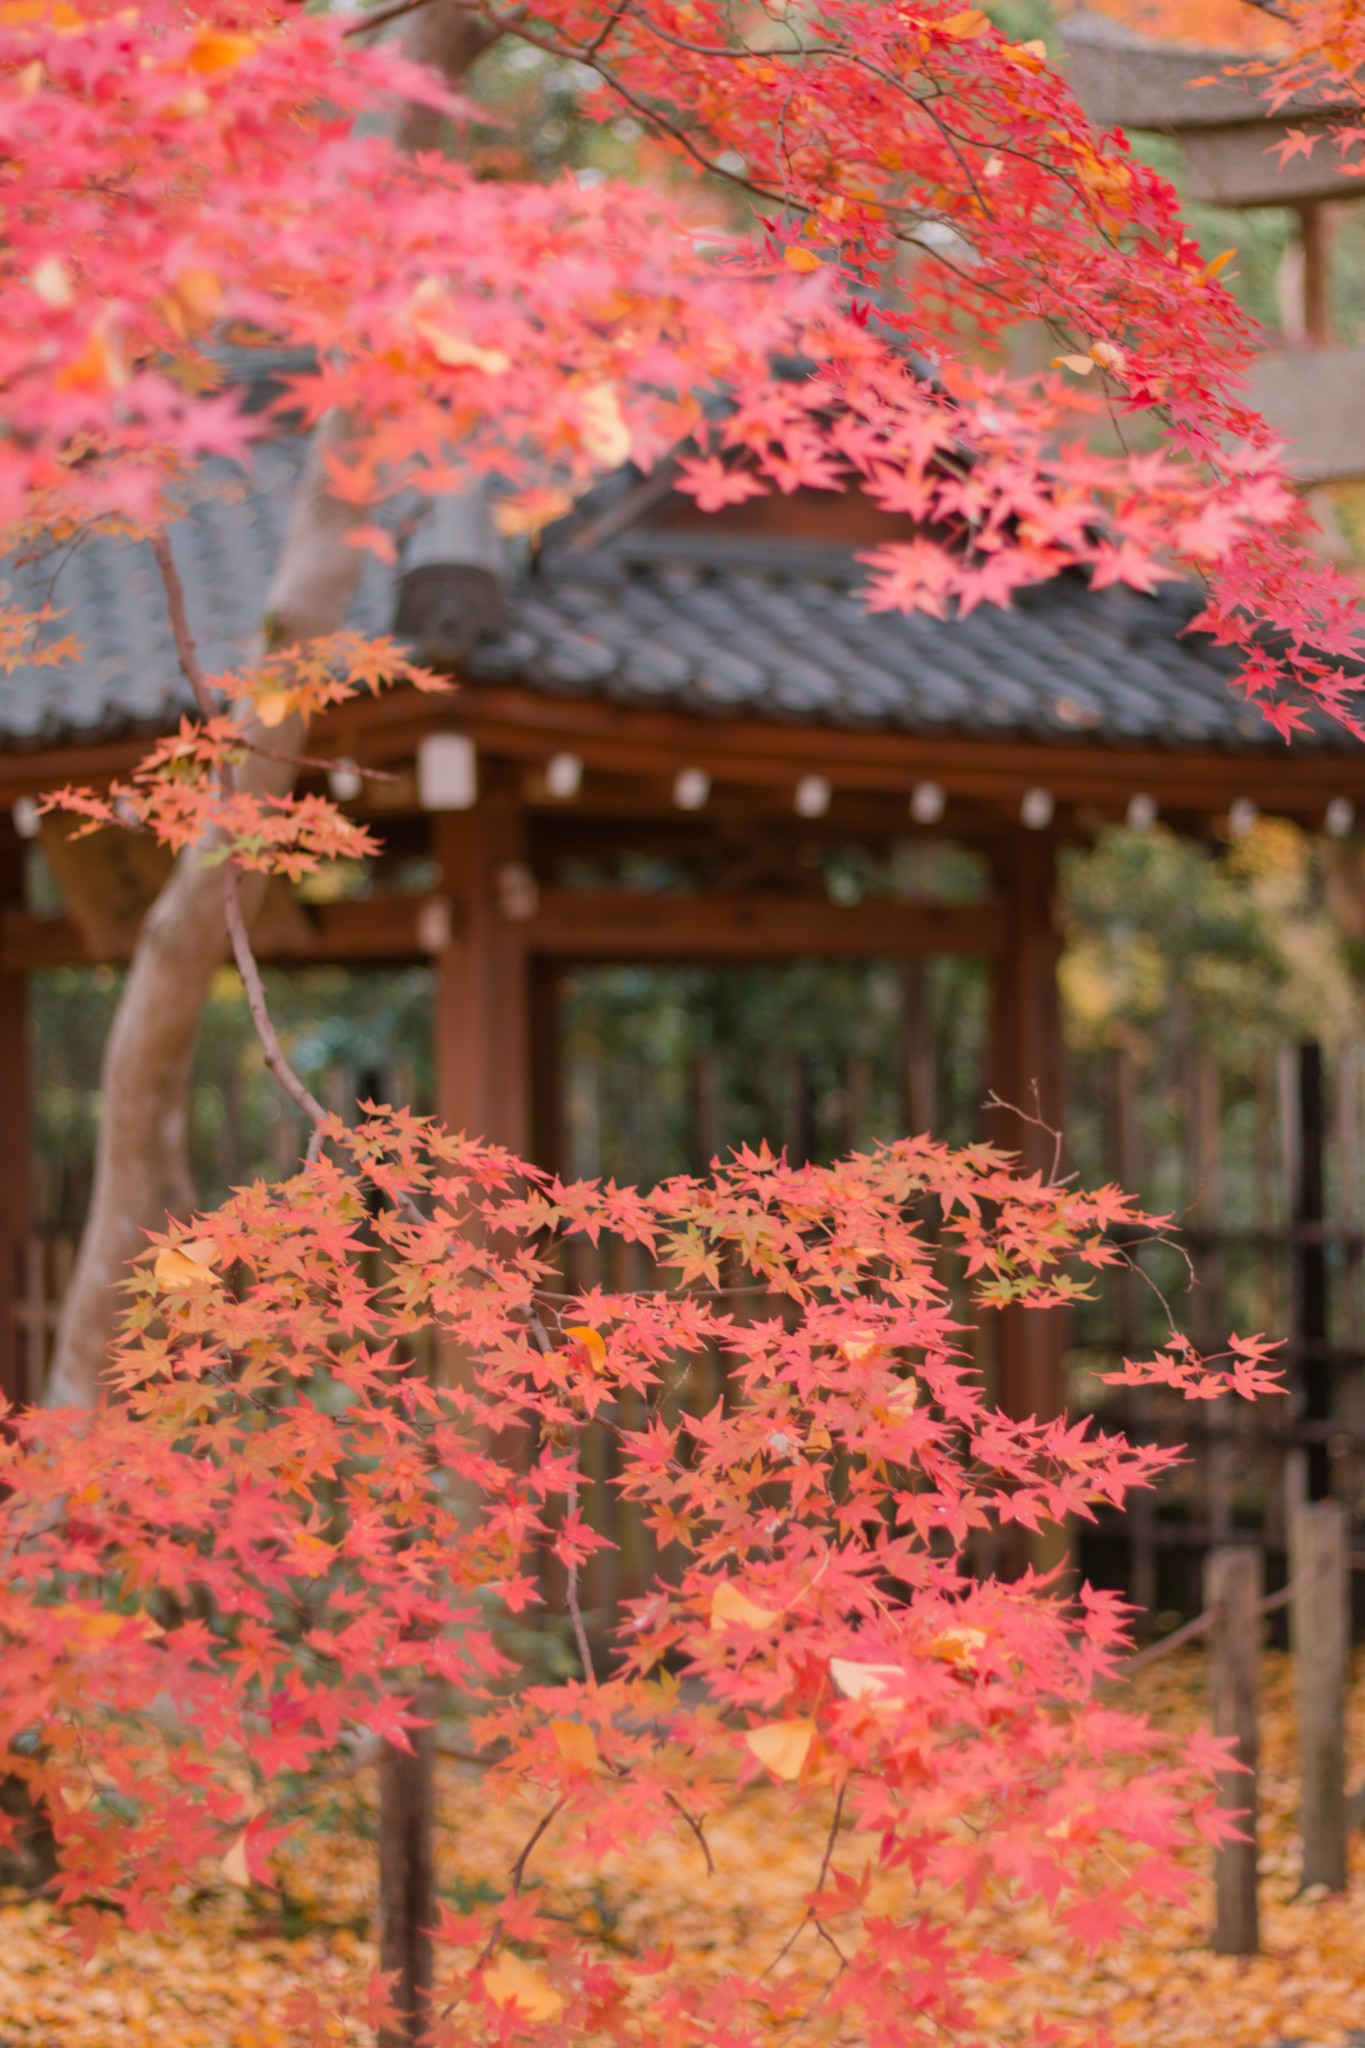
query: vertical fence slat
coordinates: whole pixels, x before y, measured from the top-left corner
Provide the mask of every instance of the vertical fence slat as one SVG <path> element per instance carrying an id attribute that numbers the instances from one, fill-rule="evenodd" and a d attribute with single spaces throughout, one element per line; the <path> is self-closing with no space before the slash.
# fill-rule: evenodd
<path id="1" fill-rule="evenodd" d="M 1347 1836 L 1345 1717 L 1349 1651 L 1349 1523 L 1346 1509 L 1338 1502 L 1320 1501 L 1300 1505 L 1291 1524 L 1290 1567 L 1295 1590 L 1291 1604 L 1291 1634 L 1298 1688 L 1302 1796 L 1303 1886 L 1322 1885 L 1338 1891 L 1346 1886 Z"/>
<path id="2" fill-rule="evenodd" d="M 1250 1955 L 1258 1952 L 1257 1865 L 1257 1698 L 1262 1632 L 1262 1557 L 1260 1549 L 1249 1545 L 1214 1548 L 1206 1558 L 1204 1580 L 1205 1606 L 1216 1614 L 1210 1637 L 1211 1716 L 1215 1735 L 1233 1738 L 1233 1755 L 1244 1768 L 1219 1774 L 1217 1803 L 1235 1816 L 1242 1838 L 1225 1843 L 1216 1851 L 1214 1949 L 1224 1955 Z"/>
<path id="3" fill-rule="evenodd" d="M 1188 1135 L 1191 1203 L 1199 1239 L 1195 1262 L 1198 1284 L 1191 1302 L 1192 1335 L 1203 1350 L 1216 1351 L 1223 1341 L 1224 1258 L 1220 1232 L 1222 1217 L 1222 1076 L 1213 1048 L 1198 1044 L 1192 1054 Z M 1211 1404 L 1208 1422 L 1209 1441 L 1204 1467 L 1205 1513 L 1212 1542 L 1226 1543 L 1233 1530 L 1232 1486 L 1234 1467 L 1231 1404 L 1225 1397 Z"/>
<path id="4" fill-rule="evenodd" d="M 1111 1102 L 1111 1144 L 1117 1182 L 1129 1194 L 1137 1194 L 1143 1183 L 1137 1077 L 1132 1057 L 1124 1048 L 1115 1049 L 1110 1064 Z M 1155 1498 L 1148 1488 L 1138 1489 L 1127 1503 L 1129 1578 L 1128 1596 L 1138 1611 L 1137 1626 L 1142 1633 L 1156 1607 L 1158 1593 Z M 1143 1277 L 1134 1264 L 1125 1264 L 1118 1278 L 1119 1338 L 1125 1356 L 1136 1357 L 1142 1354 Z M 1126 1412 L 1129 1429 L 1136 1442 L 1145 1442 L 1150 1434 L 1151 1397 L 1148 1388 L 1133 1388 Z"/>
<path id="5" fill-rule="evenodd" d="M 1317 1432 L 1324 1431 L 1331 1412 L 1331 1367 L 1328 1349 L 1328 1283 L 1326 1254 L 1322 1236 L 1325 1207 L 1325 1097 L 1322 1048 L 1311 1040 L 1298 1049 L 1299 1149 L 1295 1210 L 1294 1356 L 1302 1420 Z M 1309 1500 L 1325 1499 L 1330 1490 L 1329 1447 L 1323 1432 L 1310 1436 L 1306 1445 L 1306 1490 Z"/>

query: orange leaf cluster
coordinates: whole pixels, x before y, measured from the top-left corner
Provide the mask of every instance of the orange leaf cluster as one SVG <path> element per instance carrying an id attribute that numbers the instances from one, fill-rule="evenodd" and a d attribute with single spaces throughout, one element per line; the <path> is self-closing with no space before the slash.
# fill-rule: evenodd
<path id="1" fill-rule="evenodd" d="M 422 1686 L 450 1684 L 476 1705 L 471 1730 L 493 1794 L 533 1799 L 573 1855 L 692 1844 L 755 1782 L 781 1787 L 798 1812 L 830 1803 L 878 1847 L 863 1873 L 833 1856 L 803 1907 L 815 1928 L 835 1919 L 847 1958 L 832 1992 L 848 2026 L 913 2042 L 969 2025 L 977 1987 L 1009 1964 L 989 1943 L 945 1955 L 940 1908 L 911 1900 L 889 1921 L 872 1902 L 875 1873 L 911 1870 L 936 1898 L 1000 1888 L 1046 1912 L 1060 1943 L 1179 1889 L 1181 1847 L 1222 1827 L 1206 1779 L 1217 1747 L 1158 1759 L 1149 1727 L 1096 1690 L 1126 1646 L 1118 1602 L 1037 1579 L 977 1580 L 964 1567 L 976 1531 L 1081 1517 L 1155 1477 L 1171 1454 L 1097 1436 L 1083 1423 L 1011 1421 L 989 1407 L 940 1272 L 956 1255 L 978 1299 L 1060 1300 L 1144 1221 L 1120 1194 L 1041 1185 L 992 1151 L 907 1140 L 830 1168 L 792 1168 L 763 1151 L 650 1192 L 563 1183 L 403 1113 L 327 1129 L 331 1155 L 279 1187 L 255 1186 L 153 1247 L 139 1267 L 113 1374 L 119 1400 L 92 1417 L 17 1415 L 1 1455 L 0 1741 L 53 1820 L 60 1862 L 55 1895 L 90 1933 L 155 1925 L 169 1895 L 210 1868 L 238 1887 L 261 1882 L 282 1831 L 269 1814 L 280 1784 L 334 1764 L 362 1732 L 403 1743 Z M 719 2018 L 745 2043 L 793 2012 L 788 1973 L 703 1984 L 662 1957 L 639 1978 L 584 1948 L 519 1882 L 441 1925 L 461 1989 L 452 2044 L 561 2025 L 624 2041 L 713 2043 Z M 615 1436 L 619 1491 L 642 1506 L 667 1565 L 615 1628 L 604 1670 L 556 1683 L 518 1667 L 493 1618 L 535 1607 L 546 1552 L 571 1565 L 605 1543 L 580 1514 L 579 1442 L 592 1417 Z M 639 1246 L 658 1279 L 631 1294 L 564 1292 L 563 1250 L 581 1235 Z M 1196 1381 L 1201 1395 L 1273 1384 L 1245 1350 L 1226 1374 L 1180 1347 L 1132 1375 Z M 729 1384 L 725 1402 L 680 1412 L 672 1390 L 707 1361 Z M 434 1378 L 413 1368 L 412 1346 L 434 1339 L 459 1367 Z M 700 1261 L 740 1275 L 741 1296 L 676 1274 Z"/>

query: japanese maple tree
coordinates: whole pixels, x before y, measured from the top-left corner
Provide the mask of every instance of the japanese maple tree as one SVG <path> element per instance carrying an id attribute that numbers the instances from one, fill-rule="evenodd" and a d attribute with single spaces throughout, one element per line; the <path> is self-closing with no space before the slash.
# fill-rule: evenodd
<path id="1" fill-rule="evenodd" d="M 1140 587 L 1189 569 L 1208 580 L 1207 626 L 1248 651 L 1243 684 L 1287 734 L 1314 704 L 1352 721 L 1354 589 L 1304 552 L 1305 516 L 1237 387 L 1254 337 L 1182 225 L 1172 189 L 1088 123 L 1037 47 L 1010 41 L 980 10 L 849 1 L 737 11 L 719 0 L 561 0 L 480 18 L 583 67 L 676 155 L 753 202 L 751 235 L 700 189 L 489 181 L 454 156 L 405 153 L 361 119 L 400 99 L 464 121 L 452 92 L 345 21 L 272 4 L 7 0 L 0 8 L 0 524 L 16 549 L 121 531 L 151 540 L 196 709 L 124 786 L 66 798 L 91 821 L 128 821 L 221 862 L 231 937 L 272 1065 L 314 1122 L 307 1167 L 163 1237 L 138 1268 L 106 1403 L 89 1415 L 17 1416 L 3 1454 L 0 1725 L 58 1840 L 60 1896 L 92 1938 L 118 1917 L 144 1918 L 210 1859 L 265 1880 L 280 1776 L 324 1765 L 366 1732 L 402 1747 L 428 1683 L 474 1700 L 494 1784 L 537 1787 L 544 1820 L 488 1910 L 443 1917 L 447 1985 L 425 2016 L 437 2041 L 576 2030 L 607 2039 L 744 2044 L 809 2019 L 854 2041 L 979 2036 L 975 1987 L 1009 1961 L 968 1947 L 953 1916 L 985 1886 L 1041 1902 L 1082 1941 L 1179 1882 L 1173 1855 L 1194 1829 L 1216 1835 L 1207 1747 L 1159 1759 L 1152 1731 L 1096 1694 L 1125 1640 L 1115 1602 L 965 1569 L 977 1531 L 1082 1516 L 1156 1476 L 1165 1459 L 1067 1421 L 1009 1420 L 989 1407 L 937 1262 L 956 1253 L 978 1303 L 1061 1300 L 1138 1220 L 1124 1199 L 1018 1178 L 997 1154 L 908 1141 L 826 1171 L 752 1156 L 647 1194 L 564 1186 L 479 1145 L 390 1111 L 350 1131 L 325 1117 L 283 1062 L 252 962 L 239 878 L 368 851 L 367 835 L 318 797 L 246 786 L 261 736 L 360 690 L 426 678 L 395 648 L 334 634 L 215 678 L 198 662 L 167 536 L 201 456 L 250 457 L 275 420 L 245 414 L 216 353 L 224 339 L 307 351 L 286 407 L 348 424 L 324 464 L 360 545 L 391 545 L 367 513 L 393 491 L 492 484 L 506 528 L 533 530 L 601 470 L 687 446 L 681 474 L 705 509 L 763 491 L 859 486 L 913 525 L 871 558 L 870 604 L 960 611 L 1071 567 Z M 707 1819 L 764 1775 L 813 1808 L 825 1842 L 791 1946 L 756 1980 L 684 1977 L 664 1955 L 611 1961 L 535 1908 L 534 1854 L 600 1857 L 614 1838 L 667 1836 L 704 1861 Z M 600 1541 L 581 1513 L 578 1444 L 591 1418 L 615 1429 L 624 1494 L 644 1507 L 668 1567 L 604 1645 L 589 1642 L 576 1577 Z M 511 1669 L 489 1617 L 532 1602 L 544 1553 L 559 1561 L 581 1669 L 562 1686 Z M 565 1294 L 561 1251 L 574 1233 L 643 1246 L 659 1279 L 633 1295 Z M 1124 1371 L 1200 1397 L 1270 1384 L 1254 1342 L 1214 1369 L 1183 1347 Z M 1056 358 L 1038 375 L 1010 372 L 1007 342 L 1021 320 L 1046 326 Z M 672 1389 L 703 1356 L 724 1368 L 727 1399 L 679 1413 Z M 9 611 L 0 647 L 25 653 L 36 622 Z M 912 1877 L 914 1906 L 891 1914 L 880 1879 Z M 436 1337 L 443 1370 L 417 1372 L 412 1346 Z"/>
<path id="2" fill-rule="evenodd" d="M 208 1861 L 267 1884 L 281 1786 L 375 1733 L 402 1744 L 423 1688 L 439 1682 L 464 1698 L 494 1796 L 531 1787 L 541 1810 L 501 1898 L 464 1913 L 442 1908 L 433 2043 L 579 2033 L 598 2040 L 748 2043 L 819 2017 L 820 2038 L 889 2042 L 981 2037 L 973 2001 L 1010 1962 L 960 1936 L 960 1909 L 985 1893 L 1045 1904 L 1061 1938 L 1092 1942 L 1188 1881 L 1175 1852 L 1230 1825 L 1206 1782 L 1216 1745 L 1179 1753 L 1098 1687 L 1125 1650 L 1124 1611 L 1113 1596 L 971 1575 L 969 1546 L 987 1528 L 1082 1517 L 1156 1477 L 1172 1458 L 1070 1421 L 1010 1420 L 989 1405 L 942 1271 L 955 1260 L 977 1305 L 1067 1300 L 1143 1221 L 1115 1189 L 1091 1195 L 1017 1176 L 998 1153 L 907 1139 L 831 1168 L 793 1168 L 763 1151 L 644 1194 L 558 1181 L 404 1113 L 373 1113 L 354 1131 L 329 1121 L 324 1157 L 281 1186 L 256 1185 L 149 1251 L 136 1270 L 111 1402 L 79 1423 L 55 1411 L 18 1417 L 0 1463 L 0 1735 L 56 1831 L 59 1896 L 86 1937 L 147 1920 Z M 709 1868 L 708 1826 L 758 1779 L 812 1812 L 812 1867 L 789 1943 L 760 1976 L 700 1978 L 662 1954 L 618 1957 L 536 1905 L 536 1853 L 590 1867 L 622 1841 L 660 1839 Z M 578 1600 L 579 1569 L 602 1543 L 580 1509 L 580 1443 L 592 1424 L 614 1434 L 622 1496 L 641 1504 L 663 1562 L 655 1584 L 594 1647 Z M 545 1558 L 556 1559 L 581 1668 L 563 1683 L 515 1668 L 494 1621 L 540 1601 Z M 1179 1345 L 1126 1375 L 1198 1397 L 1273 1389 L 1260 1344 L 1239 1343 L 1221 1368 Z M 630 1294 L 565 1288 L 562 1252 L 575 1237 L 642 1247 L 658 1281 Z M 435 1333 L 448 1363 L 433 1379 L 413 1368 L 412 1344 Z M 720 1369 L 725 1396 L 688 1406 L 679 1389 Z M 913 1904 L 890 1908 L 887 1889 L 908 1876 Z M 327 2039 L 324 2000 L 300 2010 Z"/>

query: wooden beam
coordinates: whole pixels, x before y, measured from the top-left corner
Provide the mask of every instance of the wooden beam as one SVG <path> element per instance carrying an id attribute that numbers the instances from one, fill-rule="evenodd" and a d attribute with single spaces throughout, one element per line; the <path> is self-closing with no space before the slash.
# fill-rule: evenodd
<path id="1" fill-rule="evenodd" d="M 1287 444 L 1286 465 L 1292 475 L 1304 483 L 1324 483 L 1365 477 L 1365 422 L 1358 399 L 1365 382 L 1365 348 L 1354 345 L 1276 349 L 1257 355 L 1249 376 L 1249 400 Z"/>
<path id="2" fill-rule="evenodd" d="M 957 905 L 923 901 L 867 901 L 843 907 L 822 897 L 761 891 L 674 896 L 617 889 L 525 888 L 499 899 L 498 876 L 522 865 L 490 845 L 479 851 L 468 813 L 454 813 L 436 821 L 444 875 L 455 878 L 442 895 L 385 895 L 308 907 L 296 925 L 285 921 L 257 947 L 260 959 L 271 964 L 379 965 L 445 957 L 481 945 L 480 920 L 490 916 L 526 959 L 605 961 L 828 957 L 858 958 L 994 952 L 1005 943 L 1005 908 L 994 900 Z M 0 971 L 18 973 L 65 965 L 116 964 L 132 951 L 92 952 L 79 927 L 68 917 L 37 917 L 11 904 L 0 911 Z"/>
<path id="3" fill-rule="evenodd" d="M 939 782 L 951 800 L 967 798 L 1016 812 L 1021 793 L 1034 785 L 1049 789 L 1057 804 L 1095 805 L 1107 815 L 1121 815 L 1133 793 L 1151 794 L 1164 813 L 1220 815 L 1236 797 L 1248 797 L 1263 812 L 1317 826 L 1332 796 L 1345 796 L 1365 808 L 1365 753 L 1343 733 L 1341 746 L 1283 747 L 1252 707 L 1244 707 L 1248 744 L 1237 748 L 1130 746 L 1060 736 L 1054 741 L 920 735 L 813 725 L 788 727 L 756 719 L 714 719 L 593 699 L 553 697 L 521 687 L 466 685 L 444 698 L 398 689 L 322 716 L 309 737 L 310 752 L 406 769 L 423 734 L 442 724 L 466 731 L 483 755 L 540 766 L 555 752 L 575 751 L 589 769 L 646 779 L 656 787 L 641 792 L 654 807 L 670 803 L 671 778 L 680 764 L 697 766 L 759 808 L 761 792 L 785 807 L 803 774 L 818 772 L 832 781 L 836 806 L 846 793 L 881 792 L 904 804 L 916 780 Z M 144 752 L 144 740 L 130 739 L 84 748 L 26 753 L 0 751 L 0 803 L 72 780 L 102 781 L 129 768 Z M 399 788 L 376 787 L 374 813 L 416 808 L 410 776 Z M 592 801 L 590 781 L 578 809 L 586 814 Z M 1314 378 L 1327 353 L 1313 356 Z"/>
<path id="4" fill-rule="evenodd" d="M 483 755 L 538 766 L 558 751 L 575 752 L 592 771 L 639 778 L 650 807 L 671 807 L 671 781 L 679 765 L 696 766 L 756 804 L 763 793 L 788 807 L 801 777 L 816 771 L 831 780 L 836 805 L 846 793 L 883 792 L 905 804 L 916 781 L 934 779 L 953 797 L 1016 808 L 1024 789 L 1048 788 L 1058 804 L 1096 805 L 1119 814 L 1137 791 L 1153 796 L 1161 808 L 1218 816 L 1238 797 L 1247 797 L 1263 811 L 1316 824 L 1334 794 L 1365 804 L 1365 752 L 1343 732 L 1341 747 L 1282 745 L 1252 706 L 1242 707 L 1247 742 L 1235 748 L 1130 746 L 1059 736 L 1057 740 L 910 735 L 892 731 L 774 723 L 751 718 L 715 719 L 588 698 L 558 698 L 517 686 L 469 686 L 446 701 L 400 690 L 348 707 L 347 744 L 357 759 L 377 764 L 409 760 L 422 733 L 441 723 L 466 732 Z M 314 735 L 320 750 L 331 744 L 325 717 Z M 576 808 L 587 815 L 593 803 L 590 780 Z"/>
<path id="5" fill-rule="evenodd" d="M 960 954 L 992 953 L 1004 945 L 1006 930 L 1004 907 L 993 900 L 962 905 L 877 900 L 842 907 L 822 897 L 772 892 L 678 895 L 622 890 L 575 890 L 555 887 L 541 890 L 535 915 L 523 927 L 527 950 L 538 956 L 580 961 L 785 960 L 806 957 L 871 958 L 943 953 Z"/>
<path id="6" fill-rule="evenodd" d="M 393 894 L 313 906 L 299 904 L 299 917 L 269 921 L 256 946 L 259 958 L 272 964 L 315 963 L 359 966 L 413 961 L 431 957 L 431 939 L 440 921 L 440 905 L 432 897 Z M 89 934 L 67 916 L 37 917 L 10 903 L 0 910 L 0 972 L 16 973 L 57 966 L 88 964 L 114 964 L 131 957 L 132 939 L 127 935 L 107 942 L 111 950 L 92 950 Z"/>
<path id="7" fill-rule="evenodd" d="M 1183 129 L 1179 135 L 1185 158 L 1187 183 L 1182 187 L 1193 201 L 1236 209 L 1266 206 L 1291 206 L 1309 202 L 1360 197 L 1359 178 L 1349 170 L 1336 144 L 1333 122 L 1263 120 L 1253 122 Z M 1297 129 L 1316 133 L 1317 145 L 1308 155 L 1300 153 L 1281 161 L 1280 148 Z"/>

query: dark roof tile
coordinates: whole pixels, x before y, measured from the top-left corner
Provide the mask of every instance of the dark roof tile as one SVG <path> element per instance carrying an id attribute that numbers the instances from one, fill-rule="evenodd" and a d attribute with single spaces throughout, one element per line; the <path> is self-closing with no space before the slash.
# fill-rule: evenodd
<path id="1" fill-rule="evenodd" d="M 507 628 L 480 643 L 464 665 L 469 687 L 513 681 L 557 695 L 597 695 L 694 711 L 853 726 L 1150 746 L 1210 745 L 1239 750 L 1280 745 L 1264 718 L 1227 687 L 1233 657 L 1207 640 L 1179 636 L 1199 603 L 1198 594 L 1168 586 L 1154 596 L 1116 588 L 1093 593 L 1074 574 L 1021 594 L 1009 612 L 983 606 L 963 620 L 868 612 L 860 592 L 867 572 L 850 554 L 775 540 L 740 547 L 722 532 L 641 530 L 582 554 L 548 535 L 541 566 L 513 596 Z M 0 673 L 0 744 L 21 748 L 166 727 L 187 703 L 148 550 L 104 539 L 36 561 L 0 563 L 0 602 L 52 603 L 67 613 L 50 631 L 76 633 L 88 650 L 80 665 Z M 302 444 L 279 441 L 258 448 L 254 480 L 226 462 L 207 462 L 195 476 L 189 517 L 172 531 L 202 655 L 211 671 L 241 664 L 254 646 L 302 458 Z M 350 621 L 369 634 L 393 630 L 397 571 L 366 554 Z M 1323 723 L 1297 744 L 1354 747 L 1347 734 Z"/>

